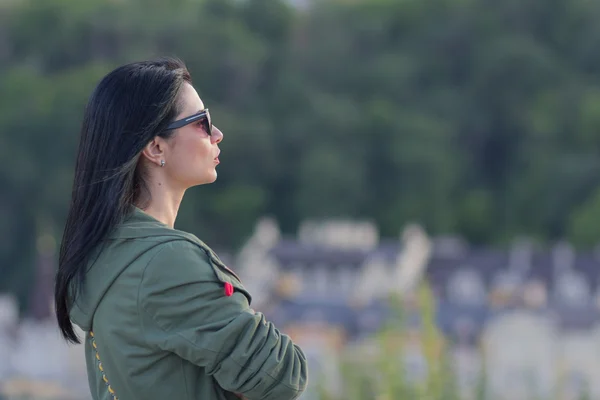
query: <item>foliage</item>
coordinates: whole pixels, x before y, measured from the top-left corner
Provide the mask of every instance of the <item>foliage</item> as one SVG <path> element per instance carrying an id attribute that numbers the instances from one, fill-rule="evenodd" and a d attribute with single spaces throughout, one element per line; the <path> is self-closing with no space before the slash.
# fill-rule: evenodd
<path id="1" fill-rule="evenodd" d="M 421 322 L 417 332 L 403 322 L 406 318 L 401 299 L 396 296 L 389 300 L 395 311 L 395 317 L 389 325 L 374 337 L 373 346 L 369 350 L 352 348 L 342 357 L 341 392 L 335 393 L 324 385 L 321 392 L 322 400 L 353 399 L 359 400 L 369 398 L 381 400 L 408 398 L 419 398 L 435 400 L 456 400 L 460 398 L 451 362 L 447 352 L 447 344 L 436 326 L 433 296 L 426 284 L 418 288 L 417 300 Z M 407 365 L 407 358 L 415 344 L 421 349 L 424 360 L 423 369 Z"/>

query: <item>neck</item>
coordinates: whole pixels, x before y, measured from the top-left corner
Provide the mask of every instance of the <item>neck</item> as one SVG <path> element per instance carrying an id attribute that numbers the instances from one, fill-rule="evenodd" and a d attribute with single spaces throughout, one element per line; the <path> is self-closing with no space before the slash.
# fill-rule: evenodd
<path id="1" fill-rule="evenodd" d="M 173 229 L 174 225 L 181 202 L 186 191 L 169 189 L 164 184 L 158 183 L 154 183 L 149 187 L 150 193 L 150 198 L 148 202 L 145 202 L 144 207 L 140 207 L 144 212 Z"/>

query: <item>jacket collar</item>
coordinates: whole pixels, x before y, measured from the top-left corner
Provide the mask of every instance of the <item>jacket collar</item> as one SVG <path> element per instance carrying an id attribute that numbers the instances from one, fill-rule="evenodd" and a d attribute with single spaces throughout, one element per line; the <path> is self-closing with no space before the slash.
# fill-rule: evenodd
<path id="1" fill-rule="evenodd" d="M 164 224 L 135 206 L 131 206 L 129 211 L 122 223 L 118 224 L 111 234 L 107 237 L 111 239 L 124 239 L 139 238 L 157 236 L 169 236 L 173 234 L 177 235 L 179 232 Z"/>

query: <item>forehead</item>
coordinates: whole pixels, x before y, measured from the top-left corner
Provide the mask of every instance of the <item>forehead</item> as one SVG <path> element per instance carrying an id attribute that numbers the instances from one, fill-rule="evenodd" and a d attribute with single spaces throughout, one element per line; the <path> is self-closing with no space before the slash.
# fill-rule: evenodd
<path id="1" fill-rule="evenodd" d="M 188 116 L 196 113 L 201 110 L 205 108 L 203 103 L 193 86 L 186 82 L 183 86 L 181 90 L 180 96 L 181 106 L 181 112 L 178 117 Z"/>

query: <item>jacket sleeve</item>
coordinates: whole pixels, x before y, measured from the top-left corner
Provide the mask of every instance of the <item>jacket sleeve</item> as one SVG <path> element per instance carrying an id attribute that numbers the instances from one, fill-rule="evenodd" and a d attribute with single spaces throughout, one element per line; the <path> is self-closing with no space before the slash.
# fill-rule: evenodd
<path id="1" fill-rule="evenodd" d="M 251 309 L 247 297 L 237 289 L 231 296 L 226 296 L 223 284 L 218 278 L 205 251 L 195 244 L 183 240 L 164 244 L 145 269 L 141 281 L 138 297 L 140 312 L 145 313 L 161 333 L 155 344 L 164 350 L 172 352 L 194 364 L 205 368 L 224 390 L 240 394 L 249 399 L 281 400 L 296 399 L 307 386 L 307 364 L 304 352 L 286 335 L 281 333 L 261 314 Z"/>

